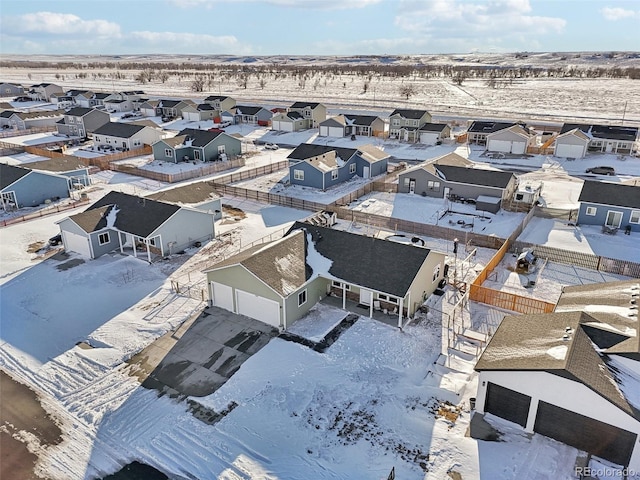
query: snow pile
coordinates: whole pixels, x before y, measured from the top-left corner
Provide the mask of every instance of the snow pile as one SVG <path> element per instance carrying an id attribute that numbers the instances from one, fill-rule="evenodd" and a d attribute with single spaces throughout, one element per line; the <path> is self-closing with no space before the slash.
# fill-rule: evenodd
<path id="1" fill-rule="evenodd" d="M 317 251 L 311 234 L 307 232 L 307 245 L 306 262 L 312 269 L 314 278 L 320 276 L 327 278 L 333 278 L 329 271 L 332 265 L 333 261 L 325 257 Z"/>
<path id="2" fill-rule="evenodd" d="M 118 214 L 120 210 L 118 209 L 117 205 L 113 205 L 111 209 L 109 211 L 106 217 L 106 228 L 115 228 L 115 224 L 117 219 L 117 214 Z"/>

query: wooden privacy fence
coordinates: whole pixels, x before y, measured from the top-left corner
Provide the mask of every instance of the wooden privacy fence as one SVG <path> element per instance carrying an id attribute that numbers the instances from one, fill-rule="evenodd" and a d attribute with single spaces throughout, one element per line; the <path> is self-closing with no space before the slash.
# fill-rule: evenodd
<path id="1" fill-rule="evenodd" d="M 640 263 L 637 263 L 624 260 L 608 258 L 585 253 L 567 250 L 541 245 L 537 245 L 519 241 L 513 242 L 514 251 L 519 252 L 525 250 L 532 250 L 536 256 L 545 258 L 551 261 L 609 273 L 622 275 L 636 278 L 640 278 Z"/>
<path id="2" fill-rule="evenodd" d="M 529 297 L 526 297 L 511 293 L 492 289 L 475 284 L 470 284 L 469 295 L 472 300 L 516 312 L 527 314 L 546 313 L 554 312 L 555 304 Z"/>
<path id="3" fill-rule="evenodd" d="M 259 191 L 217 183 L 217 178 L 213 186 L 219 194 L 231 196 L 253 200 L 274 205 L 284 206 L 299 209 L 313 211 L 326 210 L 328 205 L 296 198 L 282 195 Z"/>
<path id="4" fill-rule="evenodd" d="M 0 225 L 2 227 L 35 219 L 54 214 L 90 203 L 88 199 L 83 199 L 85 200 L 74 201 L 70 203 L 47 208 L 28 214 L 22 216 L 0 221 Z"/>
<path id="5" fill-rule="evenodd" d="M 111 163 L 116 161 L 152 153 L 151 146 L 145 146 L 141 148 L 115 153 L 111 155 L 105 155 L 97 157 L 84 157 L 69 155 L 59 152 L 49 150 L 45 148 L 31 146 L 27 146 L 23 149 L 28 153 L 49 158 L 64 158 L 70 160 L 76 161 L 80 164 L 87 166 L 95 166 L 103 170 L 112 168 Z M 58 142 L 50 142 L 46 144 L 39 144 L 42 146 L 65 144 L 65 140 Z"/>
<path id="6" fill-rule="evenodd" d="M 218 184 L 228 184 L 248 179 L 251 179 L 263 175 L 268 174 L 282 170 L 288 167 L 289 162 L 285 160 L 254 168 L 218 177 L 214 180 Z"/>
<path id="7" fill-rule="evenodd" d="M 133 175 L 140 176 L 162 182 L 169 183 L 173 183 L 213 174 L 218 172 L 240 167 L 245 165 L 245 160 L 241 158 L 222 162 L 215 162 L 204 165 L 198 168 L 175 173 L 166 173 L 149 170 L 127 165 L 113 164 L 110 167 L 112 170 Z"/>

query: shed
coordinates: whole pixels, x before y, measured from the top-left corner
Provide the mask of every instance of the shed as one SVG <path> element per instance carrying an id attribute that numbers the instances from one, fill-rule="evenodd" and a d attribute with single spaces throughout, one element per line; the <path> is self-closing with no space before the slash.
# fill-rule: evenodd
<path id="1" fill-rule="evenodd" d="M 479 195 L 476 200 L 476 210 L 488 212 L 492 213 L 496 213 L 500 210 L 501 204 L 501 198 L 497 197 L 492 197 L 484 195 Z"/>

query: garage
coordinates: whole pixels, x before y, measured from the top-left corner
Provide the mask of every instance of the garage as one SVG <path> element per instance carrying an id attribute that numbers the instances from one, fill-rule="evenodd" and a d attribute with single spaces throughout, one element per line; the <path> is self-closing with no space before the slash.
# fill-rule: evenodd
<path id="1" fill-rule="evenodd" d="M 525 153 L 526 143 L 524 142 L 520 142 L 504 140 L 496 140 L 490 139 L 488 145 L 488 151 L 508 153 L 521 154 Z"/>
<path id="2" fill-rule="evenodd" d="M 428 145 L 435 145 L 439 137 L 439 133 L 429 132 L 422 132 L 420 135 L 420 143 Z"/>
<path id="3" fill-rule="evenodd" d="M 66 231 L 62 231 L 62 237 L 64 246 L 66 251 L 70 251 L 75 252 L 79 254 L 88 258 L 91 258 L 91 251 L 89 241 L 89 239 L 85 236 Z"/>
<path id="4" fill-rule="evenodd" d="M 578 414 L 546 402 L 540 401 L 538 407 L 534 428 L 535 432 L 587 452 L 618 465 L 627 466 L 631 458 L 637 435 L 633 433 L 586 416 Z"/>
<path id="5" fill-rule="evenodd" d="M 256 319 L 273 326 L 277 328 L 280 326 L 280 306 L 278 302 L 264 298 L 248 292 L 236 289 L 237 313 Z"/>
<path id="6" fill-rule="evenodd" d="M 531 401 L 531 397 L 493 383 L 489 382 L 487 386 L 487 390 L 485 402 L 485 412 L 490 413 L 504 419 L 520 425 L 525 428 L 526 426 Z"/>
<path id="7" fill-rule="evenodd" d="M 278 120 L 272 122 L 272 128 L 273 130 L 286 131 L 293 131 L 293 123 L 291 122 L 276 121 Z"/>
<path id="8" fill-rule="evenodd" d="M 523 154 L 525 153 L 526 143 L 524 142 L 512 142 L 511 147 L 511 153 L 518 154 Z"/>
<path id="9" fill-rule="evenodd" d="M 328 135 L 327 136 L 331 137 L 335 137 L 339 138 L 344 137 L 344 129 L 341 127 L 322 127 L 327 129 L 328 131 Z"/>
<path id="10" fill-rule="evenodd" d="M 200 121 L 200 113 L 198 112 L 183 112 L 183 118 L 188 121 Z"/>
<path id="11" fill-rule="evenodd" d="M 561 144 L 557 144 L 556 147 L 555 156 L 559 157 L 572 158 L 583 158 L 585 153 L 585 148 L 581 145 Z"/>
<path id="12" fill-rule="evenodd" d="M 211 293 L 212 305 L 222 308 L 231 312 L 234 312 L 233 295 L 233 291 L 232 287 L 216 282 L 211 282 Z"/>

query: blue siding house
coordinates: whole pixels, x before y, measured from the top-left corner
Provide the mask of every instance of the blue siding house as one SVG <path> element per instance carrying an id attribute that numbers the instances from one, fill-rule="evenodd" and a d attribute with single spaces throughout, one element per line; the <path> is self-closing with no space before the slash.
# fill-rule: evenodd
<path id="1" fill-rule="evenodd" d="M 386 173 L 389 155 L 374 146 L 369 145 L 361 146 L 356 149 L 352 148 L 344 148 L 302 143 L 288 156 L 290 184 L 295 185 L 301 185 L 325 190 L 336 185 L 347 181 L 357 175 L 362 178 L 370 178 Z"/>
<path id="2" fill-rule="evenodd" d="M 31 207 L 43 204 L 47 200 L 56 200 L 69 197 L 70 185 L 70 178 L 62 175 L 46 172 L 34 171 L 28 168 L 19 167 L 0 163 L 0 208 L 6 211 L 24 207 Z"/>
<path id="3" fill-rule="evenodd" d="M 640 186 L 620 184 L 616 183 L 592 181 L 586 180 L 584 184 L 579 199 L 580 205 L 577 222 L 582 225 L 592 225 L 605 226 L 612 229 L 621 229 L 631 232 L 640 232 Z"/>

